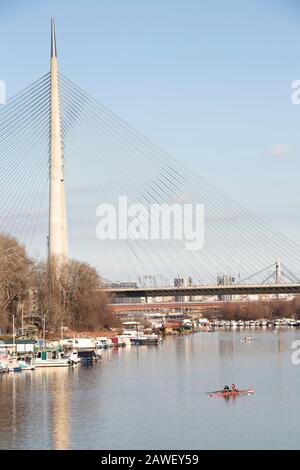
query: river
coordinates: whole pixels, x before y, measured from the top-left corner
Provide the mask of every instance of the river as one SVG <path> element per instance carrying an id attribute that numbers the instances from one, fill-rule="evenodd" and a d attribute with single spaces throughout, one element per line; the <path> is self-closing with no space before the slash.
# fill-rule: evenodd
<path id="1" fill-rule="evenodd" d="M 89 367 L 79 367 L 67 369 L 39 369 L 0 377 L 0 449 L 9 449 L 300 449 L 300 366 L 292 363 L 292 342 L 300 338 L 300 330 L 276 330 L 268 331 L 248 331 L 201 333 L 179 337 L 169 337 L 159 346 L 129 347 L 104 351 L 102 362 Z M 233 382 L 240 388 L 255 388 L 255 395 L 227 399 L 209 397 L 206 392 L 218 389 Z M 245 335 L 255 338 L 251 343 L 240 342 Z"/>

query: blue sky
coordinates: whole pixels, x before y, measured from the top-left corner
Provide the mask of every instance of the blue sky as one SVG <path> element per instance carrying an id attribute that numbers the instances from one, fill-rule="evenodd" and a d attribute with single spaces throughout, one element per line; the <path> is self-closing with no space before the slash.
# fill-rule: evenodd
<path id="1" fill-rule="evenodd" d="M 6 81 L 8 96 L 12 95 L 49 70 L 49 39 L 50 17 L 56 17 L 59 63 L 61 71 L 112 110 L 225 192 L 300 243 L 300 198 L 298 181 L 300 172 L 300 147 L 299 140 L 300 106 L 291 104 L 291 82 L 300 78 L 300 57 L 299 30 L 300 8 L 297 1 L 263 0 L 213 0 L 209 2 L 169 0 L 79 0 L 73 1 L 1 0 L 0 5 L 1 79 Z"/>

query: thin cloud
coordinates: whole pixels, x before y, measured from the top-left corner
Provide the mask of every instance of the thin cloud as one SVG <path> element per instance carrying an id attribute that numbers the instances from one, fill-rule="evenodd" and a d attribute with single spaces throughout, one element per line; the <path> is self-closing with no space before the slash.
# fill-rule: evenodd
<path id="1" fill-rule="evenodd" d="M 269 151 L 269 153 L 271 156 L 278 157 L 284 157 L 288 155 L 289 153 L 289 146 L 286 144 L 280 143 L 282 144 L 277 144 L 272 147 Z"/>

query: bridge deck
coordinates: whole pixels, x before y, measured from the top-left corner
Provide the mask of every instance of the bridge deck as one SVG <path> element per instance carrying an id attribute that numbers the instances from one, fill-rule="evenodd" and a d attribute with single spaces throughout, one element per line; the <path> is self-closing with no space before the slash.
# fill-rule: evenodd
<path id="1" fill-rule="evenodd" d="M 180 296 L 197 296 L 230 295 L 245 294 L 295 294 L 300 293 L 300 284 L 263 284 L 241 285 L 235 284 L 237 285 L 206 285 L 182 287 L 152 287 L 130 288 L 106 288 L 105 290 L 107 293 L 117 297 L 130 297 L 134 298 L 147 297 Z"/>

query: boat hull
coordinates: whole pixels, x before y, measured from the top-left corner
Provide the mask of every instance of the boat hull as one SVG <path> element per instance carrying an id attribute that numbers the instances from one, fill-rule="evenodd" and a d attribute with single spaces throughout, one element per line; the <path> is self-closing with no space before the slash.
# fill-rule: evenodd
<path id="1" fill-rule="evenodd" d="M 35 365 L 36 368 L 45 367 L 69 367 L 70 365 L 69 361 L 55 360 L 55 359 L 53 360 L 42 360 L 40 361 L 36 360 Z"/>
<path id="2" fill-rule="evenodd" d="M 209 393 L 209 396 L 214 397 L 224 397 L 237 396 L 254 394 L 254 390 L 253 389 L 250 389 L 246 390 L 239 390 L 235 392 L 229 392 L 221 391 L 217 392 Z"/>

